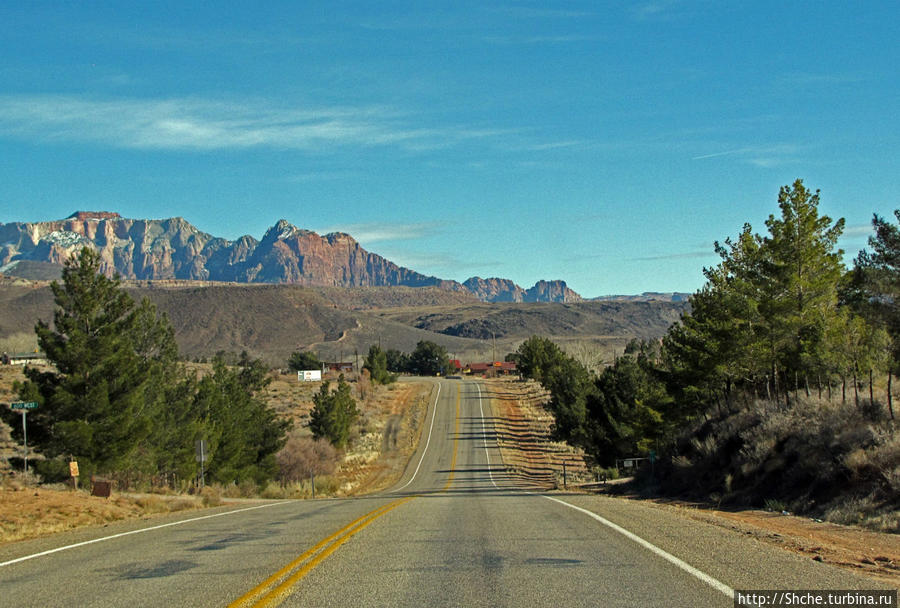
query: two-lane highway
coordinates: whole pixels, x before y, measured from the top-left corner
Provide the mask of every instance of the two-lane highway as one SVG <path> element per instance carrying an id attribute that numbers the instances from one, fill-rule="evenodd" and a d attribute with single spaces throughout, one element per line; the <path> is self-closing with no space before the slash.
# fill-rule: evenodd
<path id="1" fill-rule="evenodd" d="M 685 520 L 665 511 L 625 501 L 574 495 L 545 496 L 505 472 L 496 443 L 488 393 L 478 381 L 437 380 L 418 448 L 400 482 L 389 492 L 370 497 L 308 501 L 281 501 L 210 516 L 183 516 L 172 525 L 131 533 L 140 523 L 113 525 L 103 534 L 91 530 L 0 548 L 0 606 L 248 606 L 265 605 L 306 606 L 732 606 L 731 589 L 878 588 L 874 583 L 697 522 Z M 38 556 L 30 555 L 58 548 L 71 539 L 94 542 Z M 103 539 L 114 532 L 127 535 Z"/>

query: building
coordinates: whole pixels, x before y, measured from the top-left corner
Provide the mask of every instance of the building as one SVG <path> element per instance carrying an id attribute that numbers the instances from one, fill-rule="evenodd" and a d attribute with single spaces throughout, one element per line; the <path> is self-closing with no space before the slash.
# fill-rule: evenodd
<path id="1" fill-rule="evenodd" d="M 518 373 L 515 362 L 507 362 L 470 363 L 463 369 L 463 373 L 474 375 L 481 375 L 485 377 L 494 377 L 500 375 L 510 375 Z"/>
<path id="2" fill-rule="evenodd" d="M 48 364 L 48 361 L 43 353 L 14 353 L 10 354 L 5 352 L 0 357 L 0 362 L 4 365 L 44 365 Z"/>

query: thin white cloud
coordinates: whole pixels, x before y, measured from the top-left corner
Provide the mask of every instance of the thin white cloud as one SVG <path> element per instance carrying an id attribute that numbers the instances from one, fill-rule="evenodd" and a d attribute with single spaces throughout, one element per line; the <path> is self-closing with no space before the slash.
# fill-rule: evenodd
<path id="1" fill-rule="evenodd" d="M 387 241 L 414 240 L 428 237 L 438 233 L 442 226 L 439 222 L 431 222 L 409 223 L 405 224 L 373 222 L 366 223 L 345 224 L 325 229 L 321 233 L 341 232 L 348 233 L 361 243 L 366 244 Z"/>
<path id="2" fill-rule="evenodd" d="M 873 226 L 870 224 L 857 225 L 845 226 L 842 235 L 843 238 L 854 239 L 865 237 L 873 236 Z"/>
<path id="3" fill-rule="evenodd" d="M 424 150 L 450 146 L 466 141 L 492 137 L 502 131 L 453 127 L 424 128 L 411 126 L 412 119 L 397 112 L 378 107 L 337 107 L 295 108 L 274 106 L 263 101 L 223 102 L 192 98 L 164 99 L 126 99 L 102 100 L 49 95 L 45 96 L 0 96 L 0 134 L 29 140 L 91 142 L 123 148 L 210 150 L 261 147 L 269 147 L 313 151 L 328 147 L 351 146 L 359 147 L 398 146 L 411 150 Z"/>
<path id="4" fill-rule="evenodd" d="M 541 35 L 539 36 L 488 36 L 483 38 L 484 41 L 491 44 L 514 45 L 553 44 L 562 44 L 597 40 L 597 36 L 573 35 Z"/>
<path id="5" fill-rule="evenodd" d="M 633 15 L 639 19 L 659 18 L 668 14 L 676 7 L 681 4 L 680 0 L 655 0 L 650 2 L 646 2 L 636 6 L 632 10 Z"/>
<path id="6" fill-rule="evenodd" d="M 699 156 L 694 157 L 690 160 L 703 160 L 713 158 L 715 158 L 743 153 L 747 151 L 747 147 L 738 149 L 720 152 L 707 154 Z"/>
<path id="7" fill-rule="evenodd" d="M 777 144 L 736 148 L 694 156 L 690 160 L 698 161 L 726 157 L 733 157 L 739 162 L 762 168 L 770 168 L 792 164 L 799 162 L 799 155 L 805 146 L 785 143 L 787 144 Z"/>
<path id="8" fill-rule="evenodd" d="M 653 256 L 647 256 L 631 258 L 632 261 L 654 261 L 667 260 L 690 259 L 698 259 L 715 257 L 718 255 L 712 250 L 706 250 L 704 251 L 698 251 L 678 253 L 657 255 Z"/>
<path id="9" fill-rule="evenodd" d="M 520 6 L 505 6 L 503 7 L 495 7 L 486 9 L 492 12 L 501 13 L 518 18 L 533 18 L 537 19 L 558 18 L 579 18 L 593 15 L 593 12 L 577 10 L 557 9 Z"/>

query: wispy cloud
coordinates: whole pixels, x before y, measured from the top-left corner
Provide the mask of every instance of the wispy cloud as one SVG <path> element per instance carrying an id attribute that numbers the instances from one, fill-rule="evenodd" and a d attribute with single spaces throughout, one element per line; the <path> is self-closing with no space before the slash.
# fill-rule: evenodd
<path id="1" fill-rule="evenodd" d="M 484 41 L 492 44 L 505 45 L 524 45 L 547 44 L 563 44 L 597 40 L 597 36 L 575 35 L 540 35 L 536 36 L 488 36 L 483 38 Z"/>
<path id="2" fill-rule="evenodd" d="M 444 225 L 439 222 L 431 222 L 409 223 L 403 224 L 374 222 L 372 223 L 362 223 L 346 224 L 330 227 L 322 230 L 323 233 L 338 232 L 348 233 L 358 241 L 365 244 L 387 241 L 414 240 L 428 237 L 440 232 Z"/>
<path id="3" fill-rule="evenodd" d="M 412 126 L 412 117 L 384 107 L 318 107 L 304 108 L 277 106 L 261 101 L 224 102 L 193 98 L 157 99 L 109 99 L 101 100 L 67 96 L 0 96 L 0 134 L 29 140 L 91 142 L 123 148 L 148 149 L 183 149 L 204 150 L 267 147 L 313 151 L 328 147 L 351 146 L 359 147 L 398 146 L 411 150 L 435 149 L 495 135 L 500 131 L 449 126 L 430 128 Z"/>
<path id="4" fill-rule="evenodd" d="M 630 258 L 633 261 L 656 261 L 667 260 L 690 259 L 698 259 L 715 257 L 718 255 L 710 248 L 709 250 L 688 252 L 656 255 L 654 256 L 646 256 Z"/>
<path id="5" fill-rule="evenodd" d="M 853 73 L 822 73 L 800 72 L 791 72 L 783 75 L 778 79 L 779 84 L 787 84 L 793 86 L 820 86 L 855 85 L 869 80 L 869 76 L 863 74 Z"/>
<path id="6" fill-rule="evenodd" d="M 763 168 L 769 168 L 799 163 L 799 155 L 805 149 L 803 145 L 791 144 L 773 144 L 771 145 L 741 147 L 691 157 L 694 161 L 714 159 L 724 157 L 733 157 L 740 162 Z"/>
<path id="7" fill-rule="evenodd" d="M 654 0 L 649 2 L 645 2 L 633 7 L 632 14 L 639 19 L 647 19 L 665 17 L 682 2 L 679 0 Z"/>
<path id="8" fill-rule="evenodd" d="M 486 272 L 486 267 L 483 261 L 474 261 L 461 258 L 454 254 L 442 252 L 430 252 L 386 249 L 388 250 L 378 250 L 378 254 L 404 267 L 412 269 L 418 272 L 440 276 L 457 273 Z M 489 272 L 496 272 L 503 267 L 503 263 L 495 263 L 491 262 Z"/>
<path id="9" fill-rule="evenodd" d="M 872 236 L 873 234 L 873 228 L 871 224 L 861 224 L 859 225 L 855 225 L 845 226 L 842 235 L 843 238 L 850 239 L 857 239 Z"/>
<path id="10" fill-rule="evenodd" d="M 503 6 L 501 7 L 493 7 L 486 9 L 495 13 L 500 13 L 518 18 L 532 18 L 536 19 L 559 18 L 575 18 L 589 16 L 595 14 L 589 11 L 545 8 L 522 6 Z"/>

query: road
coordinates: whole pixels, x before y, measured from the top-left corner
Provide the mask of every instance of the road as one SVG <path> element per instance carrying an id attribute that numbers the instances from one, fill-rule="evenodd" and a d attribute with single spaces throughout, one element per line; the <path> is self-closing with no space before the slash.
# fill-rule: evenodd
<path id="1" fill-rule="evenodd" d="M 663 606 L 667 607 L 732 606 L 732 589 L 876 589 L 877 583 L 714 527 L 636 502 L 565 493 L 542 494 L 505 473 L 493 435 L 489 396 L 477 381 L 437 380 L 420 444 L 400 482 L 389 492 L 361 498 L 271 502 L 221 508 L 149 522 L 128 522 L 0 547 L 0 606 L 531 606 Z"/>

